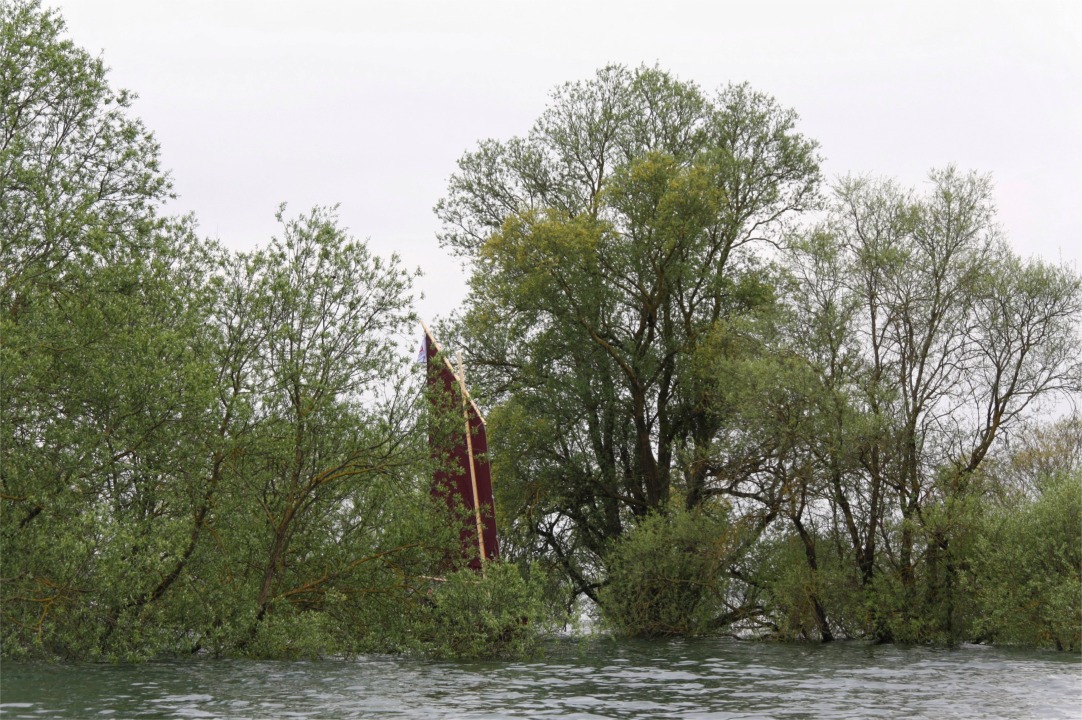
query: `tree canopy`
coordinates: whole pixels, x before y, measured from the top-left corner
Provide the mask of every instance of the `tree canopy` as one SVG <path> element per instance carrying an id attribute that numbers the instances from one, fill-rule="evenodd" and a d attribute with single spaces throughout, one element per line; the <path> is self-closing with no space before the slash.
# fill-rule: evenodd
<path id="1" fill-rule="evenodd" d="M 712 97 L 658 69 L 613 67 L 602 69 L 592 80 L 561 86 L 527 138 L 485 142 L 463 157 L 436 212 L 444 222 L 443 243 L 468 259 L 474 268 L 461 339 L 494 402 L 493 426 L 507 444 L 507 463 L 497 466 L 514 509 L 576 580 L 578 589 L 592 595 L 594 582 L 580 564 L 577 547 L 599 557 L 632 518 L 665 508 L 676 491 L 690 509 L 704 503 L 704 454 L 721 427 L 704 405 L 706 388 L 696 378 L 701 356 L 721 326 L 733 326 L 774 302 L 769 268 L 757 260 L 755 246 L 780 242 L 788 218 L 814 204 L 819 181 L 815 144 L 795 131 L 796 114 L 746 86 L 730 86 Z"/>
<path id="2" fill-rule="evenodd" d="M 0 3 L 0 641 L 5 657 L 129 659 L 200 653 L 277 657 L 363 651 L 421 652 L 439 658 L 526 654 L 586 596 L 614 632 L 642 636 L 732 633 L 793 639 L 855 637 L 902 642 L 987 641 L 1079 648 L 1082 457 L 1078 415 L 1061 412 L 1082 394 L 1082 281 L 1075 270 L 1017 257 L 996 225 L 991 178 L 946 167 L 919 189 L 869 177 L 822 180 L 817 143 L 801 134 L 796 113 L 745 84 L 708 92 L 657 67 L 604 67 L 591 78 L 559 86 L 534 126 L 521 138 L 483 141 L 463 155 L 436 210 L 442 242 L 470 269 L 470 296 L 439 337 L 466 355 L 475 396 L 487 415 L 502 562 L 454 573 L 462 518 L 430 494 L 431 478 L 450 454 L 430 445 L 463 432 L 458 405 L 450 420 L 425 409 L 424 372 L 410 361 L 415 274 L 352 235 L 331 206 L 278 214 L 279 233 L 248 253 L 200 237 L 195 218 L 169 216 L 170 183 L 153 136 L 132 113 L 133 94 L 111 89 L 104 64 L 67 40 L 61 16 L 32 0 Z"/>
<path id="3" fill-rule="evenodd" d="M 1040 411 L 1079 390 L 1079 278 L 1067 269 L 1019 259 L 1009 250 L 996 226 L 990 179 L 951 168 L 932 172 L 926 195 L 868 178 L 843 178 L 823 193 L 815 143 L 798 133 L 796 113 L 742 84 L 710 94 L 657 68 L 613 66 L 585 81 L 563 85 L 526 137 L 484 141 L 463 156 L 436 211 L 443 222 L 442 242 L 470 263 L 470 295 L 454 326 L 491 408 L 495 473 L 501 479 L 502 505 L 523 557 L 542 557 L 563 571 L 572 594 L 587 594 L 616 625 L 634 633 L 704 632 L 732 626 L 832 639 L 837 633 L 903 640 L 954 639 L 966 631 L 959 591 L 985 488 L 984 463 L 1012 430 L 1040 418 Z M 671 546 L 693 547 L 711 527 L 717 554 L 708 572 Z M 665 584 L 698 589 L 640 603 L 628 588 L 658 587 L 650 572 L 662 572 Z M 688 623 L 706 607 L 714 614 L 688 625 L 672 622 L 674 607 Z M 794 597 L 783 583 L 796 581 L 803 589 Z"/>
<path id="4" fill-rule="evenodd" d="M 286 656 L 371 648 L 481 654 L 523 650 L 537 631 L 501 632 L 535 615 L 532 591 L 514 566 L 496 572 L 486 591 L 512 603 L 494 613 L 488 639 L 462 645 L 448 625 L 468 579 L 431 580 L 458 534 L 428 499 L 432 464 L 419 411 L 421 381 L 401 345 L 415 327 L 411 274 L 396 257 L 380 258 L 342 228 L 332 207 L 292 216 L 279 208 L 280 235 L 252 253 L 232 253 L 198 236 L 194 220 L 163 214 L 170 187 L 153 137 L 131 113 L 132 94 L 110 88 L 104 64 L 66 40 L 61 18 L 35 1 L 0 5 L 0 105 L 3 109 L 0 179 L 0 228 L 3 235 L 0 310 L 0 612 L 3 649 L 8 656 L 135 659 L 198 652 Z"/>

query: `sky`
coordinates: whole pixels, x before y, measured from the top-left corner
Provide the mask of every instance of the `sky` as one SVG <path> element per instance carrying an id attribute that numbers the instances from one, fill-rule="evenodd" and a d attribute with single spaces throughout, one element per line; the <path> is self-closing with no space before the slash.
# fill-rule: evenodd
<path id="1" fill-rule="evenodd" d="M 318 205 L 339 205 L 339 221 L 378 254 L 398 253 L 407 266 L 421 268 L 419 313 L 428 322 L 457 308 L 467 289 L 461 263 L 439 248 L 433 207 L 442 196 L 458 159 L 484 139 L 525 135 L 560 83 L 588 79 L 605 64 L 656 65 L 711 92 L 729 83 L 746 82 L 800 114 L 797 130 L 818 142 L 828 179 L 853 174 L 888 177 L 919 190 L 931 169 L 948 166 L 992 174 L 1000 223 L 1017 253 L 1082 269 L 1082 3 L 1053 0 L 799 2 L 571 1 L 389 0 L 42 0 L 61 11 L 73 42 L 105 60 L 112 85 L 139 93 L 133 109 L 157 138 L 177 196 L 167 211 L 195 214 L 201 233 L 239 251 L 265 244 L 278 230 L 274 211 L 285 201 L 292 216 Z"/>

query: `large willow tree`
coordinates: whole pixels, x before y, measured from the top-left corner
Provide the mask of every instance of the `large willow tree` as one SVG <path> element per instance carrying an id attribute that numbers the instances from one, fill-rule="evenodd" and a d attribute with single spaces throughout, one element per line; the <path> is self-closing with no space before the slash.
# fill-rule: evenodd
<path id="1" fill-rule="evenodd" d="M 561 564 L 579 591 L 596 597 L 597 562 L 636 519 L 668 509 L 673 502 L 693 510 L 708 500 L 706 451 L 723 427 L 719 415 L 705 410 L 706 391 L 695 369 L 709 338 L 773 302 L 772 286 L 755 250 L 779 240 L 787 221 L 814 202 L 819 179 L 815 145 L 795 131 L 796 114 L 746 86 L 731 86 L 711 95 L 658 69 L 606 67 L 593 78 L 557 88 L 548 107 L 525 137 L 485 141 L 463 157 L 437 212 L 444 224 L 442 243 L 467 259 L 473 272 L 462 327 L 470 363 L 493 408 L 494 450 L 504 513 L 525 532 L 519 542 Z M 734 329 L 732 346 L 742 345 Z"/>

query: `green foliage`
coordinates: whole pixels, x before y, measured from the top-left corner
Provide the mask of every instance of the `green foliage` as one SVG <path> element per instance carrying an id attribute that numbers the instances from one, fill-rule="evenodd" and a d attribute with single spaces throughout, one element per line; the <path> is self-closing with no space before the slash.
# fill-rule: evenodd
<path id="1" fill-rule="evenodd" d="M 986 640 L 1079 649 L 1082 533 L 1078 418 L 1043 428 L 1035 422 L 1046 398 L 1082 391 L 1079 345 L 1082 280 L 1068 269 L 1015 258 L 996 231 L 990 180 L 951 169 L 935 172 L 924 195 L 869 178 L 840 181 L 823 224 L 795 234 L 791 222 L 819 203 L 816 145 L 796 132 L 796 114 L 746 86 L 728 86 L 713 96 L 656 68 L 606 67 L 587 81 L 563 85 L 526 137 L 484 142 L 463 157 L 438 208 L 442 242 L 473 265 L 469 305 L 445 336 L 461 342 L 490 418 L 491 448 L 506 563 L 442 576 L 458 551 L 457 520 L 430 499 L 428 433 L 444 433 L 440 419 L 421 424 L 421 379 L 400 346 L 413 329 L 412 274 L 349 235 L 330 207 L 280 219 L 281 233 L 260 250 L 235 256 L 198 237 L 193 221 L 160 214 L 170 190 L 153 137 L 130 113 L 132 94 L 110 89 L 104 65 L 65 38 L 61 17 L 34 0 L 0 3 L 0 643 L 5 657 L 130 660 L 191 653 L 291 658 L 370 650 L 426 653 L 439 658 L 529 655 L 583 593 L 599 603 L 608 627 L 627 635 L 697 635 L 732 628 L 765 628 L 782 638 L 868 637 L 907 642 Z M 1022 445 L 1002 451 L 1007 431 Z"/>
<path id="2" fill-rule="evenodd" d="M 786 442 L 771 445 L 779 461 L 762 474 L 775 480 L 782 501 L 776 506 L 794 532 L 809 538 L 808 526 L 845 545 L 845 551 L 832 552 L 859 568 L 872 626 L 866 631 L 878 640 L 955 643 L 972 636 L 974 544 L 994 493 L 987 481 L 988 460 L 1003 446 L 1004 435 L 1032 426 L 1046 400 L 1059 393 L 1076 394 L 1082 387 L 1077 354 L 1082 284 L 1077 275 L 1066 268 L 1024 262 L 1012 255 L 996 227 L 990 179 L 950 168 L 932 173 L 928 192 L 907 191 L 888 181 L 845 179 L 837 185 L 828 220 L 792 245 L 787 267 L 793 280 L 784 298 L 791 311 L 781 324 L 783 349 L 793 352 L 806 367 L 797 396 L 777 405 L 757 434 L 787 428 Z M 822 567 L 822 542 L 805 543 L 809 573 Z M 779 493 L 766 494 L 760 501 L 768 512 Z M 748 407 L 771 406 L 749 400 Z"/>
<path id="3" fill-rule="evenodd" d="M 593 596 L 608 547 L 639 519 L 668 507 L 675 487 L 693 508 L 706 500 L 706 449 L 721 430 L 694 377 L 694 358 L 714 327 L 771 303 L 774 294 L 764 285 L 754 251 L 764 238 L 779 239 L 786 220 L 815 203 L 819 178 L 814 144 L 796 132 L 796 114 L 745 86 L 728 86 L 713 97 L 659 69 L 610 66 L 585 81 L 562 85 L 527 137 L 485 142 L 463 157 L 436 212 L 444 222 L 443 244 L 472 263 L 471 293 L 459 328 L 480 395 L 496 406 L 492 414 L 514 425 L 492 431 L 492 450 L 508 488 L 500 502 L 512 523 L 522 523 L 547 562 L 561 565 L 575 590 Z M 677 460 L 678 454 L 692 458 L 689 466 Z"/>
<path id="4" fill-rule="evenodd" d="M 411 630 L 414 636 L 414 646 L 429 657 L 455 659 L 527 657 L 540 651 L 540 640 L 555 628 L 558 619 L 543 599 L 543 586 L 536 575 L 525 579 L 517 565 L 509 563 L 485 563 L 483 576 L 467 569 L 452 573 L 441 582 L 435 583 L 428 589 L 428 601 L 420 607 L 416 624 Z"/>
<path id="5" fill-rule="evenodd" d="M 919 521 L 909 521 L 921 558 L 908 578 L 903 573 L 886 571 L 878 574 L 867 587 L 868 613 L 876 624 L 868 630 L 876 637 L 903 643 L 930 643 L 952 645 L 971 640 L 974 636 L 974 624 L 979 614 L 975 605 L 972 566 L 976 547 L 989 506 L 987 499 L 976 490 L 981 487 L 981 478 L 974 478 L 969 493 L 949 496 L 937 504 L 927 504 Z M 887 541 L 896 543 L 905 531 L 900 522 L 887 526 Z"/>
<path id="6" fill-rule="evenodd" d="M 1082 475 L 1075 471 L 1046 478 L 1043 492 L 1033 501 L 999 509 L 989 516 L 977 545 L 974 569 L 979 619 L 976 623 L 976 636 L 998 643 L 1045 646 L 1074 651 L 1082 649 Z"/>
<path id="7" fill-rule="evenodd" d="M 761 592 L 757 597 L 762 604 L 763 623 L 757 632 L 768 637 L 784 640 L 823 640 L 815 603 L 824 609 L 834 637 L 863 637 L 868 631 L 868 617 L 865 605 L 865 591 L 860 582 L 859 571 L 852 562 L 838 556 L 833 551 L 820 549 L 830 545 L 825 538 L 816 537 L 817 567 L 813 570 L 807 563 L 807 551 L 801 539 L 795 535 L 765 539 L 756 550 L 753 565 L 756 574 L 755 581 Z"/>
<path id="8" fill-rule="evenodd" d="M 928 617 L 914 606 L 913 593 L 904 585 L 900 576 L 895 573 L 882 573 L 876 575 L 866 589 L 868 598 L 869 612 L 876 623 L 873 635 L 874 639 L 907 644 L 927 643 L 936 640 L 936 629 L 931 623 Z M 928 610 L 925 606 L 920 610 Z"/>
<path id="9" fill-rule="evenodd" d="M 410 275 L 395 258 L 379 258 L 340 228 L 333 209 L 317 208 L 293 219 L 278 211 L 283 230 L 266 248 L 234 257 L 197 238 L 191 221 L 162 220 L 156 213 L 168 190 L 152 137 L 127 112 L 132 95 L 110 90 L 103 65 L 62 37 L 63 22 L 34 1 L 2 5 L 3 181 L 2 389 L 3 429 L 0 577 L 3 652 L 9 656 L 134 660 L 195 652 L 262 657 L 307 657 L 370 648 L 426 651 L 455 656 L 506 655 L 529 650 L 545 622 L 530 586 L 513 567 L 493 566 L 485 579 L 457 573 L 427 598 L 431 578 L 458 542 L 454 525 L 432 507 L 427 487 L 432 468 L 419 411 L 418 380 L 398 341 L 414 329 Z"/>
<path id="10" fill-rule="evenodd" d="M 383 483 L 402 482 L 419 469 L 415 459 L 420 455 L 406 359 L 397 347 L 397 338 L 412 326 L 410 276 L 396 261 L 375 257 L 337 226 L 333 211 L 318 208 L 294 220 L 278 213 L 284 232 L 265 249 L 236 259 L 219 312 L 225 330 L 219 352 L 233 374 L 222 389 L 224 419 L 236 424 L 226 435 L 238 452 L 222 470 L 221 511 L 210 521 L 229 551 L 237 574 L 258 588 L 255 601 L 263 609 L 276 598 L 332 581 L 346 582 L 357 559 L 381 551 L 378 538 L 389 493 Z M 293 562 L 298 557 L 320 557 L 320 568 Z"/>
<path id="11" fill-rule="evenodd" d="M 287 610 L 283 612 L 271 612 L 258 626 L 255 636 L 245 649 L 250 656 L 268 659 L 292 659 L 317 658 L 337 654 L 343 650 L 341 630 L 326 613 L 318 611 L 292 612 Z"/>
<path id="12" fill-rule="evenodd" d="M 600 594 L 602 617 L 605 624 L 618 634 L 639 637 L 703 635 L 719 631 L 716 622 L 726 609 L 727 568 L 738 545 L 738 532 L 728 521 L 724 512 L 700 507 L 692 511 L 677 508 L 666 514 L 652 514 L 641 520 L 617 542 L 605 558 L 607 581 Z"/>
<path id="13" fill-rule="evenodd" d="M 104 64 L 62 36 L 66 26 L 55 10 L 43 9 L 37 0 L 16 0 L 0 5 L 0 217 L 3 266 L 0 291 L 6 321 L 15 319 L 26 304 L 32 303 L 34 289 L 60 293 L 78 282 L 80 274 L 71 270 L 122 262 L 138 249 L 155 221 L 153 208 L 169 194 L 169 181 L 159 166 L 158 147 L 150 133 L 128 112 L 135 95 L 109 88 Z"/>
<path id="14" fill-rule="evenodd" d="M 378 258 L 338 226 L 333 210 L 318 208 L 293 220 L 280 213 L 282 235 L 254 254 L 230 256 L 196 236 L 192 221 L 162 219 L 157 212 L 169 189 L 152 136 L 128 112 L 132 95 L 110 90 L 103 65 L 63 37 L 63 21 L 34 1 L 0 5 L 0 87 L 3 111 L 0 189 L 3 269 L 0 322 L 0 393 L 3 452 L 0 458 L 0 610 L 3 653 L 55 658 L 138 659 L 195 652 L 279 656 L 323 654 L 358 645 L 379 626 L 365 623 L 365 597 L 405 598 L 415 577 L 430 573 L 444 555 L 448 539 L 433 531 L 427 491 L 428 455 L 415 420 L 418 392 L 398 339 L 412 328 L 410 276 L 394 258 Z"/>
<path id="15" fill-rule="evenodd" d="M 211 299 L 202 280 L 214 268 L 215 248 L 197 239 L 190 222 L 158 218 L 155 207 L 168 196 L 168 180 L 158 167 L 158 149 L 150 134 L 127 113 L 133 96 L 109 89 L 103 65 L 62 37 L 63 21 L 34 1 L 0 5 L 0 104 L 4 112 L 0 150 L 0 267 L 0 416 L 2 501 L 0 505 L 0 603 L 5 648 L 22 647 L 48 656 L 77 657 L 140 654 L 161 636 L 143 621 L 146 602 L 162 593 L 185 551 L 193 526 L 192 500 L 205 492 L 206 436 L 213 426 L 215 370 L 208 360 L 214 335 L 207 323 Z M 138 640 L 120 640 L 130 626 Z"/>
<path id="16" fill-rule="evenodd" d="M 821 589 L 818 576 L 804 562 L 804 548 L 799 538 L 792 536 L 765 543 L 764 557 L 759 559 L 757 568 L 762 577 L 765 588 L 764 614 L 771 619 L 773 633 L 781 640 L 807 640 L 815 637 L 814 600 Z"/>

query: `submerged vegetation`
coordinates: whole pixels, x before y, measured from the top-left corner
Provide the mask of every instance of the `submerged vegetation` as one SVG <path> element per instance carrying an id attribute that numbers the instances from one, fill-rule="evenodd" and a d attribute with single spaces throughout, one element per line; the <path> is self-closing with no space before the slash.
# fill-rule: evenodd
<path id="1" fill-rule="evenodd" d="M 589 80 L 561 86 L 527 137 L 483 142 L 463 157 L 438 208 L 442 241 L 472 267 L 470 298 L 441 331 L 466 357 L 479 403 L 487 409 L 503 557 L 480 573 L 457 569 L 458 521 L 428 493 L 435 461 L 420 377 L 401 340 L 416 334 L 411 273 L 348 235 L 330 207 L 279 216 L 281 232 L 258 251 L 234 254 L 197 234 L 193 220 L 162 215 L 171 188 L 152 135 L 130 112 L 133 95 L 109 88 L 105 66 L 67 40 L 58 14 L 21 0 L 0 6 L 0 412 L 0 637 L 4 657 L 131 659 L 197 653 L 291 658 L 362 651 L 414 652 L 436 657 L 522 656 L 589 602 L 605 629 L 632 636 L 721 634 L 789 639 L 1012 643 L 1079 650 L 1082 641 L 1082 419 L 1050 412 L 1082 393 L 1080 278 L 1070 269 L 1017 258 L 996 229 L 990 179 L 951 168 L 935 171 L 925 193 L 867 177 L 822 182 L 816 143 L 797 132 L 797 114 L 743 84 L 709 95 L 659 69 L 608 67 Z"/>

